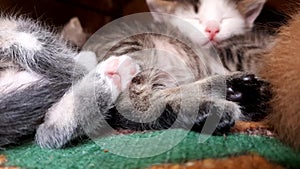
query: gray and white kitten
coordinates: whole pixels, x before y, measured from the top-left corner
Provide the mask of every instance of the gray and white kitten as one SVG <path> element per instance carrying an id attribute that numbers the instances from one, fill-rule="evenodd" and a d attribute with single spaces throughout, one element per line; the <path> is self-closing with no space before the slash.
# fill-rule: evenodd
<path id="1" fill-rule="evenodd" d="M 25 137 L 33 134 L 38 130 L 36 139 L 39 144 L 44 147 L 60 147 L 76 136 L 84 134 L 79 126 L 91 125 L 92 119 L 96 120 L 98 123 L 92 126 L 90 132 L 95 132 L 92 129 L 99 131 L 98 125 L 101 125 L 102 118 L 113 105 L 118 96 L 138 70 L 138 66 L 128 57 L 111 58 L 101 63 L 93 70 L 89 74 L 86 69 L 75 61 L 76 52 L 69 47 L 61 38 L 41 24 L 25 18 L 7 17 L 1 16 L 0 21 L 0 101 L 0 147 L 14 143 L 19 143 Z M 43 130 L 47 125 L 47 133 Z"/>
<path id="2" fill-rule="evenodd" d="M 1 128 L 0 133 L 0 146 L 16 142 L 24 136 L 32 134 L 36 131 L 35 139 L 40 146 L 48 148 L 60 148 L 73 139 L 86 134 L 92 137 L 96 137 L 110 133 L 110 129 L 106 123 L 106 118 L 113 127 L 137 130 L 170 128 L 177 118 L 179 122 L 173 127 L 180 128 L 191 128 L 196 131 L 201 131 L 205 121 L 209 117 L 216 117 L 221 119 L 216 124 L 216 133 L 225 133 L 233 125 L 235 120 L 251 118 L 252 111 L 261 110 L 255 118 L 263 116 L 265 106 L 263 101 L 268 97 L 267 84 L 251 75 L 246 73 L 231 73 L 211 54 L 198 57 L 202 52 L 201 48 L 171 24 L 162 24 L 158 26 L 154 24 L 146 26 L 136 23 L 139 29 L 154 30 L 154 32 L 169 32 L 173 37 L 156 34 L 142 34 L 119 41 L 124 34 L 128 35 L 133 30 L 129 27 L 116 27 L 113 34 L 105 33 L 91 40 L 90 46 L 86 46 L 83 50 L 94 51 L 98 58 L 99 65 L 89 72 L 81 65 L 75 62 L 76 55 L 63 41 L 39 24 L 25 19 L 1 18 L 2 23 L 0 29 L 2 34 L 0 43 L 1 55 L 1 62 L 4 66 L 1 70 L 1 78 L 7 78 L 7 73 L 13 72 L 15 76 L 25 77 L 26 81 L 17 81 L 11 77 L 11 83 L 5 83 L 1 86 L 0 115 Z M 258 53 L 262 51 L 265 46 L 260 43 L 254 45 Z M 138 53 L 149 48 L 155 48 L 154 52 Z M 176 40 L 173 36 L 183 39 L 186 43 Z M 243 46 L 247 46 L 251 42 L 245 41 Z M 183 106 L 180 99 L 186 100 Z M 187 108 L 182 113 L 182 106 Z M 164 55 L 165 51 L 172 54 Z"/>

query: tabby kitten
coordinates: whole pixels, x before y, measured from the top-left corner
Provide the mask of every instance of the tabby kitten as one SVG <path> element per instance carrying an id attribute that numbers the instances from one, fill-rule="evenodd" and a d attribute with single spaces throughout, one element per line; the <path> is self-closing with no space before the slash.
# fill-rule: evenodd
<path id="1" fill-rule="evenodd" d="M 7 77 L 5 71 L 13 69 L 18 76 L 24 76 L 19 72 L 24 71 L 25 75 L 32 76 L 32 80 L 19 83 L 13 80 L 9 84 L 3 84 L 0 103 L 3 109 L 0 115 L 2 132 L 0 146 L 15 142 L 22 137 L 33 133 L 37 129 L 35 137 L 36 141 L 41 147 L 50 148 L 61 148 L 73 139 L 86 134 L 92 138 L 111 133 L 106 120 L 115 128 L 124 128 L 137 130 L 174 128 L 191 128 L 196 131 L 201 131 L 206 120 L 212 117 L 217 120 L 207 133 L 213 132 L 216 126 L 215 133 L 225 133 L 233 125 L 235 120 L 259 118 L 264 115 L 265 108 L 261 101 L 268 99 L 268 92 L 266 83 L 247 73 L 232 73 L 219 62 L 214 50 L 210 53 L 202 52 L 201 47 L 187 36 L 180 33 L 180 29 L 171 24 L 163 23 L 159 25 L 151 22 L 146 25 L 131 20 L 124 21 L 125 25 L 109 28 L 112 32 L 106 30 L 92 38 L 84 50 L 92 59 L 94 51 L 100 63 L 94 68 L 89 73 L 83 64 L 74 62 L 78 57 L 67 45 L 49 31 L 45 29 L 38 24 L 25 19 L 3 18 L 2 31 L 4 39 L 0 42 L 3 66 L 3 78 Z M 126 38 L 122 37 L 135 32 L 132 28 L 137 28 L 143 33 Z M 257 109 L 261 111 L 253 118 L 250 114 Z M 260 49 L 264 47 L 259 44 L 254 44 L 254 48 Z M 242 69 L 248 69 L 242 63 Z M 27 43 L 28 37 L 32 43 Z M 250 45 L 245 41 L 244 46 Z M 231 64 L 241 64 L 235 63 L 233 59 Z M 23 104 L 10 104 L 17 102 Z M 252 97 L 253 93 L 257 97 Z"/>
<path id="2" fill-rule="evenodd" d="M 265 116 L 267 107 L 266 102 L 270 96 L 267 83 L 258 79 L 253 75 L 245 73 L 229 73 L 233 71 L 244 71 L 255 72 L 258 65 L 251 64 L 251 57 L 264 51 L 269 47 L 268 38 L 260 34 L 250 33 L 230 39 L 226 42 L 238 42 L 240 48 L 229 48 L 233 43 L 218 43 L 217 50 L 202 50 L 203 44 L 197 42 L 188 34 L 174 23 L 183 23 L 180 19 L 172 18 L 170 24 L 162 22 L 161 24 L 152 23 L 150 18 L 141 16 L 147 23 L 125 19 L 121 21 L 123 24 L 101 29 L 100 33 L 93 36 L 83 48 L 83 52 L 95 52 L 99 63 L 113 56 L 120 57 L 131 57 L 141 68 L 141 72 L 134 77 L 129 86 L 122 92 L 115 105 L 105 116 L 112 127 L 136 130 L 156 130 L 170 128 L 185 128 L 200 132 L 203 128 L 206 119 L 215 118 L 221 120 L 215 126 L 210 126 L 210 130 L 203 132 L 219 134 L 229 131 L 230 127 L 234 125 L 235 120 L 258 120 Z M 73 138 L 79 135 L 77 130 L 73 130 L 79 126 L 80 131 L 86 131 L 91 138 L 102 134 L 109 129 L 101 129 L 102 123 L 97 127 L 92 127 L 96 122 L 101 120 L 92 120 L 91 125 L 82 125 L 78 123 L 65 123 L 59 129 L 55 121 L 41 125 L 37 131 L 36 140 L 42 147 L 59 148 Z M 85 97 L 77 97 L 78 107 L 83 103 L 93 111 L 81 109 L 79 115 L 68 113 L 72 118 L 80 120 L 94 118 L 95 107 L 82 99 L 87 97 L 90 93 L 86 92 Z M 253 18 L 247 28 L 251 28 L 254 20 L 260 11 L 263 3 L 253 9 L 254 15 L 248 16 Z M 244 24 L 242 32 L 237 32 L 237 34 L 245 33 L 247 29 Z M 217 53 L 219 53 L 225 66 L 219 61 Z M 233 3 L 228 3 L 227 7 L 234 7 Z M 224 50 L 233 54 L 231 58 L 228 53 L 223 53 Z M 164 15 L 155 13 L 161 19 Z M 247 16 L 243 20 L 246 25 Z M 92 130 L 97 133 L 90 132 Z"/>
<path id="3" fill-rule="evenodd" d="M 127 55 L 134 59 L 141 66 L 142 71 L 135 76 L 129 86 L 129 88 L 122 92 L 116 104 L 116 108 L 110 111 L 113 117 L 109 122 L 116 128 L 120 128 L 139 130 L 164 129 L 172 127 L 191 128 L 196 131 L 200 132 L 206 119 L 211 116 L 219 116 L 221 120 L 218 124 L 215 133 L 224 133 L 233 125 L 235 120 L 259 120 L 265 116 L 267 107 L 266 102 L 269 98 L 268 85 L 255 77 L 246 73 L 229 73 L 233 71 L 247 71 L 255 73 L 257 64 L 255 59 L 250 59 L 254 56 L 266 50 L 269 46 L 272 39 L 260 34 L 249 33 L 245 35 L 236 37 L 229 39 L 207 53 L 200 48 L 174 27 L 165 23 L 153 26 L 152 24 L 147 25 L 127 20 L 122 22 L 128 25 L 126 26 L 108 27 L 114 30 L 112 35 L 104 30 L 102 34 L 94 35 L 84 48 L 84 50 L 94 51 L 100 59 L 105 59 L 111 56 L 118 56 Z M 132 31 L 131 27 L 140 29 L 136 32 L 147 32 L 149 33 L 140 34 L 126 38 L 120 41 L 127 33 Z M 219 61 L 216 53 L 219 53 L 226 62 L 224 62 L 225 66 Z M 230 56 L 222 51 L 230 52 Z M 150 33 L 152 32 L 159 32 L 162 34 Z M 106 54 L 101 51 L 108 51 Z M 237 48 L 232 48 L 235 44 Z M 102 41 L 96 41 L 101 38 Z M 218 110 L 213 113 L 212 110 Z"/>

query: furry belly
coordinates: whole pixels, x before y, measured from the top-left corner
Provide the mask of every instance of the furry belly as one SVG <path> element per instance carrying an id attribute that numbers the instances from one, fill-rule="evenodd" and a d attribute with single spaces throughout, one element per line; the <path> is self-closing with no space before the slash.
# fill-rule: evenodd
<path id="1" fill-rule="evenodd" d="M 12 91 L 18 89 L 23 88 L 41 79 L 38 75 L 25 71 L 7 70 L 5 72 L 1 72 L 0 75 L 0 92 Z"/>

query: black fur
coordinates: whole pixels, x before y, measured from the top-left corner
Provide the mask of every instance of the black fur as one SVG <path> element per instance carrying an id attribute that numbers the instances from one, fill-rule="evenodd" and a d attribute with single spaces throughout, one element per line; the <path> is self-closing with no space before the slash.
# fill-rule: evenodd
<path id="1" fill-rule="evenodd" d="M 140 123 L 127 119 L 114 108 L 110 110 L 110 117 L 106 119 L 110 125 L 115 128 L 127 129 L 140 131 L 147 130 L 159 130 L 173 128 L 181 128 L 190 129 L 197 132 L 208 133 L 211 131 L 206 129 L 212 129 L 214 135 L 220 135 L 229 132 L 231 127 L 235 124 L 235 120 L 232 115 L 234 110 L 227 107 L 220 108 L 219 100 L 202 98 L 204 99 L 200 103 L 197 116 L 193 119 L 191 112 L 182 112 L 182 116 L 178 117 L 179 113 L 170 105 L 167 103 L 161 115 L 154 121 L 147 123 Z M 229 76 L 226 81 L 227 85 L 227 90 L 226 99 L 229 101 L 235 102 L 239 104 L 243 115 L 240 119 L 244 120 L 260 120 L 266 116 L 268 111 L 268 107 L 267 103 L 271 96 L 268 83 L 255 77 L 253 74 L 239 74 Z M 204 131 L 203 127 L 209 117 L 213 119 L 220 119 L 216 122 L 208 123 Z M 173 126 L 176 120 L 180 121 L 177 125 Z"/>
<path id="2" fill-rule="evenodd" d="M 252 74 L 239 78 L 234 78 L 227 81 L 228 90 L 227 94 L 226 99 L 230 101 L 237 102 L 241 107 L 242 112 L 244 116 L 244 120 L 248 120 L 257 121 L 262 119 L 268 115 L 269 111 L 269 107 L 268 103 L 272 96 L 269 83 L 260 79 L 256 77 Z"/>

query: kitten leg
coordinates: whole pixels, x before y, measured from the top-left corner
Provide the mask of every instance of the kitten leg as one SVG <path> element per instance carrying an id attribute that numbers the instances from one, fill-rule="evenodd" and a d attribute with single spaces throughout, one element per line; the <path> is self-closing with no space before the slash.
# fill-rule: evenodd
<path id="1" fill-rule="evenodd" d="M 0 146 L 5 146 L 11 143 L 20 143 L 23 137 L 29 136 L 33 134 L 38 126 L 42 121 L 47 110 L 63 96 L 65 92 L 69 89 L 73 82 L 82 78 L 86 72 L 85 69 L 77 65 L 73 58 L 77 53 L 67 47 L 65 42 L 60 39 L 56 34 L 41 25 L 43 24 L 33 21 L 24 17 L 7 17 L 1 16 L 0 19 L 0 82 L 0 125 Z"/>
<path id="2" fill-rule="evenodd" d="M 244 117 L 238 104 L 225 99 L 229 96 L 228 84 L 232 84 L 233 81 L 244 78 L 249 74 L 241 73 L 234 73 L 229 75 L 217 75 L 206 78 L 193 83 L 173 88 L 162 88 L 166 85 L 158 83 L 164 81 L 158 79 L 145 82 L 148 78 L 143 78 L 138 75 L 133 79 L 128 92 L 127 90 L 123 93 L 118 101 L 117 108 L 119 114 L 116 115 L 118 126 L 125 128 L 138 130 L 153 129 L 165 129 L 174 124 L 175 120 L 179 118 L 178 128 L 192 128 L 192 130 L 200 131 L 208 117 L 216 117 L 214 122 L 216 129 L 215 133 L 222 133 L 227 132 L 234 123 L 234 121 Z M 152 87 L 154 86 L 152 85 L 159 86 L 159 88 Z"/>
<path id="3" fill-rule="evenodd" d="M 266 114 L 267 105 L 267 101 L 270 97 L 269 88 L 269 84 L 251 74 L 239 72 L 235 72 L 224 76 L 220 75 L 204 79 L 199 81 L 195 83 L 201 89 L 202 93 L 209 97 L 210 100 L 204 100 L 200 101 L 206 104 L 201 105 L 199 109 L 206 108 L 211 108 L 201 112 L 209 112 L 209 110 L 215 110 L 215 113 L 213 111 L 209 115 L 213 114 L 220 114 L 220 112 L 223 112 L 219 123 L 216 129 L 215 133 L 222 133 L 228 131 L 233 124 L 235 120 L 249 120 L 262 119 Z M 201 118 L 195 121 L 195 126 L 194 124 L 193 130 L 200 131 L 201 127 L 203 124 L 203 120 L 200 120 L 204 116 L 200 114 Z M 226 85 L 225 87 L 226 92 L 223 91 L 224 79 L 225 78 Z M 211 105 L 207 103 L 212 102 Z M 191 88 L 192 86 L 188 87 Z"/>
<path id="4" fill-rule="evenodd" d="M 109 129 L 105 128 L 106 124 L 105 120 L 106 116 L 109 116 L 108 112 L 110 108 L 112 108 L 114 103 L 121 91 L 125 89 L 133 76 L 138 72 L 138 67 L 129 56 L 122 56 L 120 57 L 112 57 L 99 64 L 96 69 L 84 77 L 79 83 L 75 84 L 71 90 L 63 96 L 60 102 L 59 102 L 50 109 L 44 123 L 38 127 L 36 135 L 36 141 L 41 147 L 48 148 L 60 148 L 73 139 L 81 135 L 86 134 L 91 137 L 97 137 L 107 133 Z"/>

